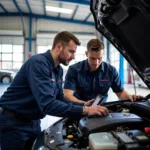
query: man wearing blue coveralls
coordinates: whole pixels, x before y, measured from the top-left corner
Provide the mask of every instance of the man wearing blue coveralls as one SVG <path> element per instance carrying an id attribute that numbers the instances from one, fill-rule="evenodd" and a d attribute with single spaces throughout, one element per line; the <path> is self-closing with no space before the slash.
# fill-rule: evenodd
<path id="1" fill-rule="evenodd" d="M 24 64 L 18 72 L 14 79 L 12 83 L 8 88 L 6 92 L 1 96 L 0 101 L 0 125 L 1 139 L 0 137 L 1 150 L 19 150 L 30 149 L 27 141 L 30 139 L 35 139 L 37 135 L 41 132 L 40 123 L 40 119 L 46 115 L 50 115 L 62 117 L 80 117 L 83 115 L 107 115 L 108 113 L 107 108 L 99 106 L 90 107 L 86 107 L 82 104 L 68 101 L 64 98 L 62 90 L 62 79 L 63 71 L 60 64 L 68 65 L 71 60 L 74 59 L 74 55 L 76 51 L 77 45 L 79 45 L 79 41 L 72 33 L 65 31 L 58 33 L 54 39 L 52 49 L 44 53 L 35 55 L 29 58 Z"/>
<path id="2" fill-rule="evenodd" d="M 65 80 L 64 89 L 64 96 L 69 100 L 75 102 L 83 103 L 87 106 L 91 104 L 93 100 L 91 99 L 95 99 L 98 94 L 99 94 L 105 97 L 104 99 L 106 99 L 109 88 L 111 87 L 112 89 L 120 99 L 129 99 L 133 101 L 137 99 L 141 98 L 141 96 L 131 95 L 126 92 L 123 87 L 121 83 L 121 81 L 117 72 L 115 68 L 109 64 L 105 63 L 107 62 L 102 61 L 104 54 L 104 45 L 97 39 L 93 39 L 89 41 L 87 45 L 87 49 L 86 53 L 87 59 L 70 66 L 67 72 Z"/>

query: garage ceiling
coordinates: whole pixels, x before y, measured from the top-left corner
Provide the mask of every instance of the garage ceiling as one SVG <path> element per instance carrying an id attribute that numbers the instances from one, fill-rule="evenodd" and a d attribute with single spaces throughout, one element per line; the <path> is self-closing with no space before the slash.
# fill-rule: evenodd
<path id="1" fill-rule="evenodd" d="M 85 24 L 94 26 L 94 20 L 92 15 L 90 11 L 90 0 L 1 0 L 0 3 L 0 16 L 21 16 L 19 17 L 25 16 L 39 18 L 43 18 L 52 20 L 69 22 L 74 23 Z M 73 12 L 70 13 L 70 14 L 58 12 L 49 11 L 45 8 L 48 6 L 51 6 L 56 8 L 63 8 L 68 9 Z M 49 9 L 52 10 L 52 8 Z"/>

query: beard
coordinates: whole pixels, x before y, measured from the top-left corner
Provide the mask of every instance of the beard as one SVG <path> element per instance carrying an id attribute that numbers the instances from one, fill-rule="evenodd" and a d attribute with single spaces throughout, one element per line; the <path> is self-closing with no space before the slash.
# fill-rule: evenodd
<path id="1" fill-rule="evenodd" d="M 69 64 L 69 62 L 65 60 L 61 60 L 60 63 L 66 66 L 70 65 Z"/>
<path id="2" fill-rule="evenodd" d="M 66 59 L 64 55 L 59 55 L 58 58 L 60 63 L 66 66 L 68 66 L 70 61 Z"/>

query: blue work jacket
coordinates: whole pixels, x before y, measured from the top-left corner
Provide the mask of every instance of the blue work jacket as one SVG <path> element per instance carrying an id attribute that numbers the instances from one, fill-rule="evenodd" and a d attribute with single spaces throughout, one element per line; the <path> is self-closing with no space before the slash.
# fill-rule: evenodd
<path id="1" fill-rule="evenodd" d="M 80 117 L 82 114 L 82 106 L 80 106 L 84 104 L 75 103 L 67 101 L 63 96 L 62 85 L 62 79 L 63 71 L 60 65 L 56 68 L 53 59 L 50 53 L 50 49 L 48 51 L 42 54 L 38 54 L 31 57 L 26 61 L 17 74 L 5 93 L 1 96 L 0 101 L 0 106 L 9 110 L 15 111 L 16 113 L 21 115 L 31 120 L 35 120 L 43 118 L 46 114 L 48 115 L 52 115 L 62 117 Z"/>
<path id="2" fill-rule="evenodd" d="M 116 69 L 112 65 L 105 63 L 107 62 L 102 62 L 98 70 L 94 72 L 91 72 L 88 65 L 88 60 L 84 60 L 82 61 L 70 66 L 67 72 L 65 79 L 64 89 L 69 89 L 74 91 L 74 96 L 81 100 L 87 101 L 91 99 L 95 99 L 98 94 L 99 94 L 105 97 L 104 99 L 106 99 L 108 95 L 109 94 L 107 94 L 110 87 L 111 87 L 114 92 L 116 93 L 120 92 L 124 90 L 122 86 L 121 81 L 118 74 Z"/>

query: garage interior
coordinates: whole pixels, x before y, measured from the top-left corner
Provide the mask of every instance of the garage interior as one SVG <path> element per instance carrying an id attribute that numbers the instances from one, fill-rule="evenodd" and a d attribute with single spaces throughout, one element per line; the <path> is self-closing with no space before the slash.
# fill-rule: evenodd
<path id="1" fill-rule="evenodd" d="M 20 68 L 24 63 L 27 60 L 32 56 L 36 54 L 44 52 L 52 47 L 53 38 L 58 32 L 67 30 L 73 33 L 80 39 L 81 43 L 77 50 L 75 59 L 70 63 L 70 65 L 82 60 L 86 58 L 85 55 L 86 45 L 89 40 L 93 38 L 98 38 L 104 43 L 105 47 L 105 56 L 104 61 L 105 61 L 113 65 L 117 70 L 123 83 L 125 88 L 129 93 L 134 94 L 135 92 L 141 95 L 145 96 L 149 93 L 149 89 L 144 86 L 143 82 L 139 79 L 137 75 L 131 68 L 131 67 L 123 57 L 107 39 L 97 32 L 95 28 L 94 19 L 90 10 L 90 0 L 1 0 L 0 3 L 0 70 L 5 70 L 12 71 L 16 74 Z M 41 124 L 42 130 L 47 128 L 57 120 L 61 118 L 51 116 L 47 116 L 41 120 Z M 0 95 L 2 95 L 9 85 L 7 78 L 5 83 L 1 79 L 0 88 Z M 117 96 L 110 90 L 108 95 L 108 101 L 113 101 L 117 100 Z M 69 66 L 62 66 L 64 70 L 64 77 L 67 70 Z M 60 10 L 56 11 L 58 7 Z M 62 10 L 62 12 L 58 11 Z"/>

